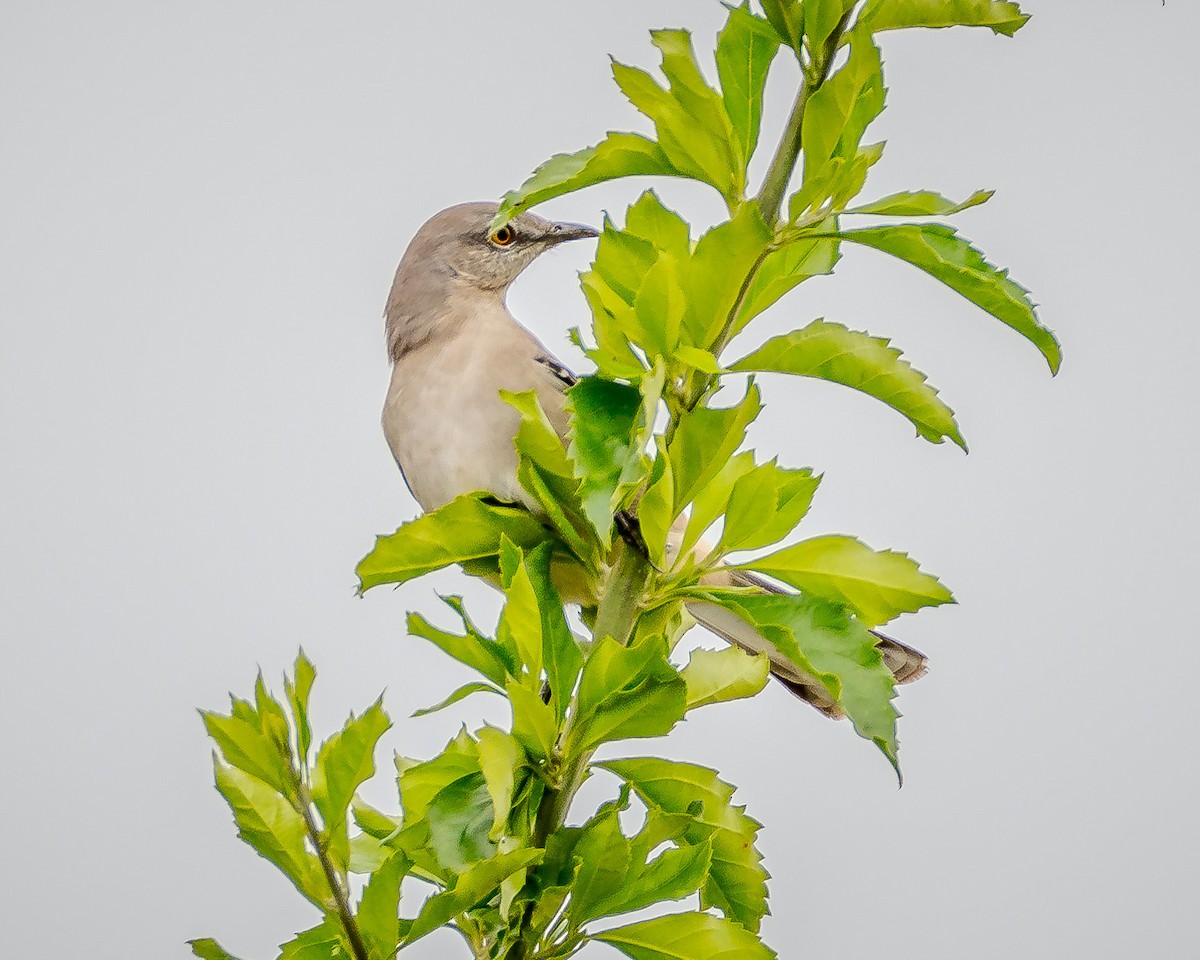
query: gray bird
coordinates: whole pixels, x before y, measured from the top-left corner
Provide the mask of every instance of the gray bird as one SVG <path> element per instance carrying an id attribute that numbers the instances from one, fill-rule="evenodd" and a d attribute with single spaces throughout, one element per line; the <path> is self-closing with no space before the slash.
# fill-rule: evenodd
<path id="1" fill-rule="evenodd" d="M 466 493 L 485 490 L 501 501 L 521 504 L 536 514 L 542 509 L 518 482 L 515 443 L 519 414 L 499 397 L 500 391 L 535 391 L 554 429 L 564 438 L 568 427 L 564 392 L 576 377 L 508 312 L 505 300 L 508 287 L 536 257 L 563 242 L 598 236 L 596 229 L 574 223 L 555 223 L 526 212 L 497 230 L 490 229 L 498 204 L 480 202 L 457 205 L 435 215 L 420 228 L 399 264 L 385 310 L 387 347 L 393 370 L 382 419 L 385 436 L 409 489 L 423 510 L 431 511 Z M 798 668 L 735 614 L 711 604 L 689 603 L 689 614 L 724 639 L 750 652 L 768 654 L 773 675 L 803 699 L 831 717 L 842 716 L 841 709 L 821 683 Z M 899 683 L 916 680 L 926 672 L 926 659 L 919 651 L 880 635 L 878 647 Z M 779 592 L 776 586 L 738 571 L 723 571 L 713 581 Z"/>

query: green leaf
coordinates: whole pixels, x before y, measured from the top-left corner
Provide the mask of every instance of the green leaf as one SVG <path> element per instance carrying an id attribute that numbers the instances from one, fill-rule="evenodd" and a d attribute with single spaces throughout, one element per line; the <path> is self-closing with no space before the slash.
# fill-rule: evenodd
<path id="1" fill-rule="evenodd" d="M 857 155 L 861 140 L 868 126 L 883 110 L 886 96 L 882 73 L 881 55 L 870 34 L 856 28 L 850 35 L 850 52 L 846 65 L 825 82 L 809 99 L 803 122 L 802 137 L 805 183 L 820 174 L 834 158 L 849 162 Z"/>
<path id="2" fill-rule="evenodd" d="M 319 749 L 312 784 L 312 798 L 322 817 L 331 854 L 338 863 L 344 866 L 348 860 L 347 812 L 354 794 L 360 785 L 375 774 L 374 752 L 380 738 L 391 726 L 391 722 L 382 709 L 379 699 L 359 717 L 351 716 L 341 731 L 328 738 Z"/>
<path id="3" fill-rule="evenodd" d="M 553 708 L 541 700 L 539 694 L 515 681 L 510 681 L 507 690 L 513 713 L 512 734 L 530 756 L 538 760 L 544 760 L 552 754 L 558 735 L 558 726 Z"/>
<path id="4" fill-rule="evenodd" d="M 201 716 L 208 734 L 217 744 L 225 761 L 232 766 L 251 775 L 270 787 L 277 793 L 288 798 L 294 797 L 296 792 L 290 760 L 276 742 L 263 733 L 258 723 L 251 722 L 238 716 L 224 716 L 213 712 L 201 711 Z"/>
<path id="5" fill-rule="evenodd" d="M 425 514 L 399 528 L 393 535 L 379 536 L 371 553 L 360 562 L 357 568 L 361 592 L 384 583 L 401 583 L 457 563 L 497 557 L 501 538 L 506 537 L 522 548 L 531 549 L 550 538 L 549 531 L 524 508 L 504 505 L 490 501 L 486 493 L 472 493 L 457 498 L 439 509 Z"/>
<path id="6" fill-rule="evenodd" d="M 839 246 L 835 239 L 804 239 L 789 244 L 768 254 L 755 276 L 741 306 L 732 333 L 737 334 L 753 319 L 801 283 L 813 276 L 831 274 L 840 257 Z"/>
<path id="7" fill-rule="evenodd" d="M 455 781 L 438 792 L 430 802 L 426 815 L 428 838 L 420 846 L 433 855 L 442 875 L 446 873 L 461 874 L 478 862 L 494 856 L 498 846 L 489 838 L 494 818 L 493 810 L 485 778 L 479 773 Z"/>
<path id="8" fill-rule="evenodd" d="M 542 647 L 542 660 L 550 695 L 550 703 L 557 722 L 564 718 L 582 666 L 583 655 L 578 642 L 567 621 L 563 603 L 553 583 L 550 566 L 551 554 L 549 549 L 541 546 L 525 558 L 526 569 L 537 599 Z"/>
<path id="9" fill-rule="evenodd" d="M 399 905 L 401 893 L 401 882 L 411 867 L 411 863 L 403 853 L 397 852 L 391 855 L 372 875 L 364 888 L 356 914 L 359 929 L 373 960 L 386 960 L 393 955 L 400 939 Z"/>
<path id="10" fill-rule="evenodd" d="M 645 274 L 634 301 L 634 310 L 640 335 L 633 340 L 637 345 L 643 347 L 649 358 L 670 357 L 678 348 L 686 305 L 684 292 L 681 286 L 679 262 L 671 254 L 663 254 Z"/>
<path id="11" fill-rule="evenodd" d="M 647 190 L 626 212 L 626 224 L 624 233 L 648 242 L 658 251 L 669 254 L 677 260 L 685 260 L 691 254 L 690 225 L 679 214 L 665 207 L 654 190 Z"/>
<path id="12" fill-rule="evenodd" d="M 754 933 L 732 920 L 698 912 L 684 912 L 655 918 L 593 934 L 593 939 L 609 944 L 635 960 L 746 960 L 774 960 L 776 953 L 762 943 Z"/>
<path id="13" fill-rule="evenodd" d="M 194 955 L 202 960 L 238 960 L 240 959 L 224 950 L 216 941 L 210 938 L 202 938 L 187 941 Z"/>
<path id="14" fill-rule="evenodd" d="M 806 540 L 739 566 L 779 579 L 803 592 L 851 607 L 867 626 L 876 626 L 890 621 L 902 613 L 953 602 L 952 594 L 934 577 L 919 570 L 918 564 L 904 553 L 874 550 L 853 537 L 831 535 Z"/>
<path id="15" fill-rule="evenodd" d="M 306 827 L 300 815 L 285 798 L 259 779 L 234 767 L 222 764 L 214 755 L 215 780 L 217 789 L 228 803 L 233 813 L 239 836 L 260 855 L 277 866 L 304 897 L 324 910 L 330 903 L 329 889 L 319 862 L 305 847 Z"/>
<path id="16" fill-rule="evenodd" d="M 642 435 L 642 397 L 637 388 L 598 377 L 585 377 L 566 391 L 570 426 L 568 454 L 576 476 L 581 481 L 580 494 L 584 512 L 605 548 L 611 544 L 614 513 L 626 493 L 640 482 L 646 473 L 644 442 L 639 446 Z"/>
<path id="17" fill-rule="evenodd" d="M 735 789 L 718 778 L 715 771 L 700 766 L 651 757 L 612 761 L 598 764 L 628 782 L 646 805 L 668 814 L 688 814 L 691 820 L 684 837 L 690 844 L 700 844 L 712 837 L 713 851 L 710 872 L 702 892 L 702 906 L 718 906 L 726 915 L 752 931 L 757 931 L 761 919 L 767 912 L 766 872 L 761 865 L 762 855 L 753 844 L 760 824 L 729 802 Z"/>
<path id="18" fill-rule="evenodd" d="M 609 180 L 638 175 L 669 176 L 683 176 L 687 175 L 675 167 L 659 145 L 646 137 L 631 133 L 610 132 L 598 145 L 570 154 L 557 154 L 538 167 L 519 189 L 506 194 L 492 224 L 492 228 L 497 228 L 537 204 Z"/>
<path id="19" fill-rule="evenodd" d="M 839 23 L 843 15 L 854 6 L 857 0 L 803 0 L 804 31 L 808 38 L 810 49 L 818 49 L 824 45 Z"/>
<path id="20" fill-rule="evenodd" d="M 767 20 L 776 32 L 782 42 L 790 47 L 799 55 L 802 50 L 804 27 L 803 7 L 801 0 L 762 0 L 762 4 Z"/>
<path id="21" fill-rule="evenodd" d="M 807 513 L 821 480 L 808 469 L 786 469 L 772 461 L 753 468 L 736 479 L 727 504 L 725 522 L 718 548 L 720 553 L 755 549 L 774 543 L 790 534 Z"/>
<path id="22" fill-rule="evenodd" d="M 691 652 L 688 664 L 680 673 L 687 686 L 687 710 L 707 705 L 756 696 L 766 685 L 770 676 L 770 663 L 766 654 L 752 655 L 737 647 L 732 646 L 717 650 L 696 649 Z"/>
<path id="23" fill-rule="evenodd" d="M 665 90 L 645 71 L 614 62 L 612 71 L 619 87 L 635 107 L 655 123 L 659 144 L 673 167 L 685 175 L 713 185 L 731 205 L 740 199 L 744 189 L 744 161 L 733 138 L 733 129 L 721 98 L 705 81 L 696 62 L 690 34 L 683 30 L 657 30 L 651 32 L 652 41 L 662 54 L 662 69 L 670 88 Z"/>
<path id="24" fill-rule="evenodd" d="M 960 202 L 955 202 L 933 191 L 903 191 L 857 207 L 846 209 L 846 214 L 867 214 L 885 216 L 944 216 L 954 214 L 986 202 L 994 195 L 994 191 L 977 191 L 965 200 Z"/>
<path id="25" fill-rule="evenodd" d="M 517 668 L 502 645 L 485 637 L 469 628 L 466 635 L 450 633 L 434 626 L 418 613 L 409 612 L 407 623 L 407 633 L 429 640 L 450 656 L 477 671 L 497 685 L 503 685 L 510 674 L 515 675 Z"/>
<path id="26" fill-rule="evenodd" d="M 725 110 L 731 122 L 734 137 L 744 161 L 748 163 L 755 151 L 759 137 L 763 100 L 763 92 L 768 71 L 778 52 L 781 39 L 767 22 L 752 13 L 748 1 L 731 9 L 725 26 L 719 34 L 716 49 L 716 59 Z"/>
<path id="27" fill-rule="evenodd" d="M 762 407 L 758 388 L 750 383 L 744 397 L 736 406 L 729 408 L 698 407 L 680 417 L 676 434 L 669 448 L 674 474 L 673 504 L 677 515 L 723 470 L 728 460 L 743 443 L 747 426 L 756 418 Z"/>
<path id="28" fill-rule="evenodd" d="M 701 237 L 691 258 L 681 265 L 681 283 L 686 295 L 685 326 L 694 345 L 715 353 L 723 344 L 717 343 L 722 331 L 736 319 L 735 309 L 744 285 L 756 265 L 767 256 L 768 245 L 773 238 L 773 232 L 766 224 L 756 203 L 745 203 L 740 206 L 731 219 L 712 228 Z"/>
<path id="29" fill-rule="evenodd" d="M 322 923 L 301 933 L 293 940 L 281 946 L 279 960 L 348 960 L 352 955 L 339 922 L 334 916 L 327 916 Z"/>
<path id="30" fill-rule="evenodd" d="M 459 876 L 453 887 L 426 900 L 405 938 L 405 945 L 410 944 L 441 927 L 482 901 L 496 895 L 501 882 L 516 872 L 539 862 L 545 852 L 540 850 L 521 849 L 474 864 Z"/>
<path id="31" fill-rule="evenodd" d="M 928 273 L 1031 341 L 1045 357 L 1053 374 L 1057 372 L 1061 363 L 1061 351 L 1055 336 L 1038 321 L 1028 290 L 1009 278 L 1007 270 L 1001 270 L 986 261 L 983 254 L 952 228 L 941 224 L 926 223 L 864 228 L 829 234 L 844 240 L 873 247 L 907 262 Z"/>
<path id="32" fill-rule="evenodd" d="M 398 780 L 405 817 L 405 822 L 412 823 L 424 818 L 435 796 L 448 786 L 465 778 L 478 777 L 481 784 L 483 780 L 479 759 L 478 744 L 463 730 L 454 740 L 450 741 L 442 753 L 430 760 L 404 767 L 399 771 Z"/>
<path id="33" fill-rule="evenodd" d="M 525 555 L 515 546 L 505 540 L 501 547 L 500 559 L 506 601 L 497 628 L 497 637 L 500 642 L 517 649 L 521 671 L 515 678 L 518 682 L 532 688 L 540 688 L 544 651 L 541 610 L 538 596 Z"/>
<path id="34" fill-rule="evenodd" d="M 603 637 L 596 642 L 584 664 L 579 691 L 577 721 L 572 730 L 570 750 L 584 751 L 604 742 L 620 739 L 662 736 L 669 732 L 686 712 L 686 685 L 669 659 L 666 641 L 660 637 L 651 637 L 627 648 L 610 637 Z"/>
<path id="35" fill-rule="evenodd" d="M 465 699 L 475 693 L 484 692 L 505 696 L 504 692 L 491 684 L 482 682 L 471 682 L 460 687 L 442 700 L 435 704 L 415 711 L 410 716 L 414 718 L 427 716 L 438 712 Z"/>
<path id="36" fill-rule="evenodd" d="M 818 319 L 803 328 L 769 340 L 751 354 L 731 365 L 731 370 L 742 372 L 774 372 L 813 377 L 844 385 L 879 399 L 911 421 L 920 436 L 935 444 L 949 438 L 965 451 L 966 445 L 952 409 L 941 400 L 936 389 L 929 385 L 925 374 L 912 367 L 886 339 L 851 330 L 842 325 Z"/>
<path id="37" fill-rule="evenodd" d="M 707 531 L 726 511 L 733 487 L 738 479 L 755 467 L 753 452 L 745 451 L 729 458 L 718 474 L 695 496 L 682 541 L 678 553 L 680 557 L 687 557 Z"/>
<path id="38" fill-rule="evenodd" d="M 478 741 L 480 765 L 493 806 L 494 816 L 490 837 L 497 842 L 507 831 L 508 818 L 511 811 L 516 772 L 523 761 L 522 752 L 514 736 L 486 725 L 478 733 Z"/>
<path id="39" fill-rule="evenodd" d="M 300 648 L 294 665 L 293 674 L 294 680 L 284 676 L 285 692 L 295 719 L 295 737 L 296 755 L 301 765 L 306 765 L 312 742 L 312 732 L 308 717 L 308 703 L 311 690 L 316 674 L 315 667 Z"/>
<path id="40" fill-rule="evenodd" d="M 668 537 L 677 511 L 673 509 L 673 493 L 674 481 L 670 460 L 662 448 L 660 438 L 658 453 L 654 461 L 646 492 L 638 503 L 638 519 L 641 532 L 651 561 L 660 570 L 669 566 L 666 560 L 666 549 Z"/>
<path id="41" fill-rule="evenodd" d="M 873 634 L 841 606 L 814 596 L 783 594 L 741 594 L 716 595 L 716 601 L 754 626 L 763 637 L 797 666 L 820 681 L 848 715 L 858 733 L 878 746 L 898 773 L 896 727 L 896 712 L 892 704 L 895 693 L 895 679 L 884 663 Z"/>
<path id="42" fill-rule="evenodd" d="M 994 33 L 1012 37 L 1031 17 L 1021 12 L 1017 3 L 1000 0 L 872 0 L 861 15 L 860 22 L 873 32 L 909 27 L 941 28 L 961 25 L 991 28 Z"/>
<path id="43" fill-rule="evenodd" d="M 574 848 L 574 854 L 578 864 L 572 889 L 570 911 L 572 926 L 577 928 L 588 921 L 606 914 L 596 907 L 618 892 L 627 879 L 631 864 L 630 842 L 621 832 L 617 811 L 610 808 L 584 825 Z"/>

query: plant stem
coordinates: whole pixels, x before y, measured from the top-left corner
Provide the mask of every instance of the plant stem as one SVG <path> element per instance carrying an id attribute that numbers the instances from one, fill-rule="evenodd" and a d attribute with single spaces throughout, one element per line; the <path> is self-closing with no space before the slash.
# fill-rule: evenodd
<path id="1" fill-rule="evenodd" d="M 333 862 L 322 839 L 322 833 L 313 816 L 312 809 L 312 799 L 307 787 L 297 776 L 295 780 L 298 798 L 297 810 L 302 818 L 332 894 L 338 915 L 356 960 L 369 960 L 368 952 L 349 902 L 347 892 L 337 867 Z"/>

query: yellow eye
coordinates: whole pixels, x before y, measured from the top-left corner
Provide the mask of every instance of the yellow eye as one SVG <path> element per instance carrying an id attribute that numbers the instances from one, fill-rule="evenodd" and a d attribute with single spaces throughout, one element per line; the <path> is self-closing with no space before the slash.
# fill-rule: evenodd
<path id="1" fill-rule="evenodd" d="M 508 246 L 515 240 L 516 234 L 510 225 L 504 225 L 492 233 L 489 239 L 494 244 L 498 246 Z"/>

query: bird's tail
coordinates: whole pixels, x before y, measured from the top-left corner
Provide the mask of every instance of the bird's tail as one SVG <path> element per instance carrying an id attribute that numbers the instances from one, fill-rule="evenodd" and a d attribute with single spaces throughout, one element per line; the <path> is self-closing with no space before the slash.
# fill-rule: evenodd
<path id="1" fill-rule="evenodd" d="M 844 716 L 844 711 L 819 680 L 801 670 L 744 620 L 730 611 L 711 603 L 694 601 L 687 604 L 688 611 L 698 622 L 730 643 L 754 654 L 766 652 L 770 662 L 772 675 L 798 697 L 828 716 L 837 719 Z M 924 676 L 928 668 L 927 658 L 917 650 L 872 630 L 885 664 L 895 677 L 897 683 L 909 683 Z M 765 580 L 745 571 L 722 571 L 718 576 L 732 586 L 754 587 L 769 593 L 782 593 L 786 591 Z"/>

